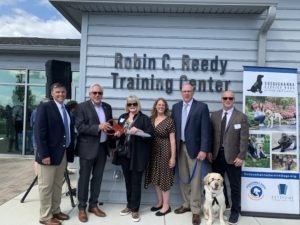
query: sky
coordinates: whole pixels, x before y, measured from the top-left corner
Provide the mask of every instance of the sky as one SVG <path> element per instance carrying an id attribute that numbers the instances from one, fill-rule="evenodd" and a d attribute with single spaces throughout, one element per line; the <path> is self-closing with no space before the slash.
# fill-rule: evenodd
<path id="1" fill-rule="evenodd" d="M 80 34 L 56 9 L 48 0 L 0 0 L 0 37 L 29 37 L 52 38 L 57 38 L 61 39 L 70 38 L 80 39 Z"/>

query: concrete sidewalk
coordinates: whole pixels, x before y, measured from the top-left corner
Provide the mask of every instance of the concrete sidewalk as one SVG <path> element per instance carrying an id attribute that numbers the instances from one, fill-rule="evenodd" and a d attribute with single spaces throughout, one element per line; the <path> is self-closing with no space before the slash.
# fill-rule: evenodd
<path id="1" fill-rule="evenodd" d="M 173 210 L 179 206 L 172 205 L 172 212 L 162 217 L 155 216 L 153 212 L 150 211 L 150 205 L 142 205 L 140 211 L 141 221 L 137 223 L 132 221 L 130 215 L 120 217 L 119 212 L 124 208 L 124 204 L 110 204 L 106 203 L 101 207 L 106 213 L 108 217 L 100 218 L 92 214 L 88 214 L 90 220 L 86 223 L 81 223 L 77 217 L 78 211 L 77 207 L 72 208 L 70 198 L 65 194 L 68 190 L 65 184 L 63 188 L 62 203 L 61 205 L 62 211 L 70 215 L 70 220 L 62 222 L 63 225 L 74 225 L 87 224 L 94 225 L 98 224 L 109 225 L 130 225 L 134 224 L 139 225 L 191 225 L 192 223 L 191 219 L 192 217 L 191 213 L 187 213 L 180 215 L 174 214 Z M 23 175 L 23 178 L 28 172 L 29 180 L 32 181 L 31 168 L 26 172 L 23 167 L 24 173 L 17 176 L 7 174 L 9 173 L 13 173 L 14 169 L 13 164 L 17 162 L 12 159 L 9 172 L 1 171 L 1 173 L 7 173 L 1 181 L 1 184 L 5 184 L 9 180 L 15 184 L 14 186 L 8 187 L 10 189 L 0 193 L 8 193 L 14 191 L 11 189 L 20 186 L 24 189 L 19 195 L 15 196 L 1 205 L 0 206 L 0 225 L 39 225 L 39 202 L 37 185 L 35 185 L 26 198 L 24 203 L 20 203 L 25 191 L 29 187 L 30 181 L 27 187 L 23 182 L 18 181 L 18 176 Z M 295 220 L 271 218 L 247 217 L 241 216 L 238 223 L 240 225 L 296 225 L 300 223 L 300 220 Z M 76 175 L 70 175 L 72 186 L 76 186 Z M 206 221 L 202 217 L 202 221 L 201 225 L 205 225 Z M 219 225 L 219 221 L 215 220 L 214 225 Z M 26 165 L 31 163 L 24 162 Z M 224 214 L 229 215 L 228 211 Z M 14 177 L 14 181 L 10 180 Z M 0 196 L 1 200 L 4 196 Z"/>
<path id="2" fill-rule="evenodd" d="M 103 218 L 96 217 L 95 215 L 89 213 L 89 220 L 86 224 L 97 225 L 95 224 L 114 225 L 130 225 L 134 224 L 147 225 L 191 225 L 191 213 L 187 213 L 180 215 L 175 214 L 173 212 L 163 217 L 156 217 L 153 212 L 150 211 L 150 205 L 145 205 L 141 206 L 140 214 L 141 216 L 141 221 L 137 223 L 132 221 L 130 215 L 126 216 L 120 216 L 119 213 L 124 207 L 124 205 L 118 204 L 105 204 L 101 208 L 107 213 L 107 217 Z M 1 224 L 6 225 L 39 225 L 39 203 L 37 186 L 34 187 L 26 198 L 24 203 L 19 203 L 24 193 L 17 196 L 4 204 L 0 205 L 0 212 Z M 299 220 L 275 219 L 251 217 L 245 217 L 241 216 L 238 225 L 294 225 L 299 224 Z M 76 207 L 72 209 L 69 197 L 64 194 L 62 198 L 62 206 L 61 204 L 62 211 L 69 214 L 71 219 L 62 223 L 64 225 L 76 225 L 83 224 L 78 220 L 77 215 L 78 211 Z M 206 222 L 202 217 L 202 225 L 206 224 Z M 219 225 L 219 221 L 215 221 L 213 225 Z M 64 187 L 64 192 L 66 192 L 68 188 Z M 176 208 L 173 205 L 173 210 Z"/>

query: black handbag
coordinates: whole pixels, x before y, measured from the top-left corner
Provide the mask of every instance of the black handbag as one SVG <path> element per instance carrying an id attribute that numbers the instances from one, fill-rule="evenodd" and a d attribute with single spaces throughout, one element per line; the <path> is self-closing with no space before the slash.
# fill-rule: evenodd
<path id="1" fill-rule="evenodd" d="M 116 149 L 116 153 L 118 157 L 126 157 L 128 153 L 128 146 L 126 142 L 124 143 L 119 143 Z"/>
<path id="2" fill-rule="evenodd" d="M 125 132 L 124 131 L 125 135 L 125 139 L 124 142 L 120 142 L 120 140 L 117 145 L 116 150 L 115 152 L 117 157 L 126 157 L 128 154 L 129 153 L 128 144 L 130 140 L 130 137 L 131 135 Z M 129 130 L 130 130 L 130 129 L 138 118 L 139 116 L 139 114 L 138 114 L 130 125 L 126 126 L 126 129 Z"/>

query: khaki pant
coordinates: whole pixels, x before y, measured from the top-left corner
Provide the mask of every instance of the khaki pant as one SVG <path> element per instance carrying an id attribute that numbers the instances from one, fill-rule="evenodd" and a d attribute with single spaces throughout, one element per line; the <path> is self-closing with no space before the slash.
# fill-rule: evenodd
<path id="1" fill-rule="evenodd" d="M 193 178 L 189 184 L 188 181 L 192 174 L 197 158 L 193 159 L 190 158 L 188 154 L 187 149 L 185 144 L 181 144 L 181 147 L 179 155 L 179 175 L 181 180 L 180 181 L 180 188 L 182 196 L 184 203 L 183 202 L 183 207 L 187 208 L 191 208 L 192 213 L 195 214 L 200 214 L 201 206 L 201 171 L 202 165 L 201 161 L 198 161 L 198 164 L 195 172 Z"/>
<path id="2" fill-rule="evenodd" d="M 60 208 L 62 188 L 64 180 L 64 173 L 67 165 L 66 158 L 66 152 L 60 165 L 55 166 L 51 165 L 49 166 L 38 164 L 38 185 L 40 201 L 40 221 L 44 221 L 52 218 L 54 214 L 61 212 Z"/>

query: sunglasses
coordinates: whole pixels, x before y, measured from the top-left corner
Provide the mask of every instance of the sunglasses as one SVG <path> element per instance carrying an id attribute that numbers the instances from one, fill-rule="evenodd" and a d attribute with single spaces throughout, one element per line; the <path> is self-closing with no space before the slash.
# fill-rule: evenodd
<path id="1" fill-rule="evenodd" d="M 100 95 L 103 95 L 103 92 L 92 92 L 93 95 L 98 95 L 96 94 Z"/>
<path id="2" fill-rule="evenodd" d="M 134 106 L 138 106 L 138 103 L 127 103 L 128 108 L 129 107 Z"/>
<path id="3" fill-rule="evenodd" d="M 229 100 L 231 101 L 235 98 L 232 97 L 224 97 L 221 99 L 225 100 Z"/>

